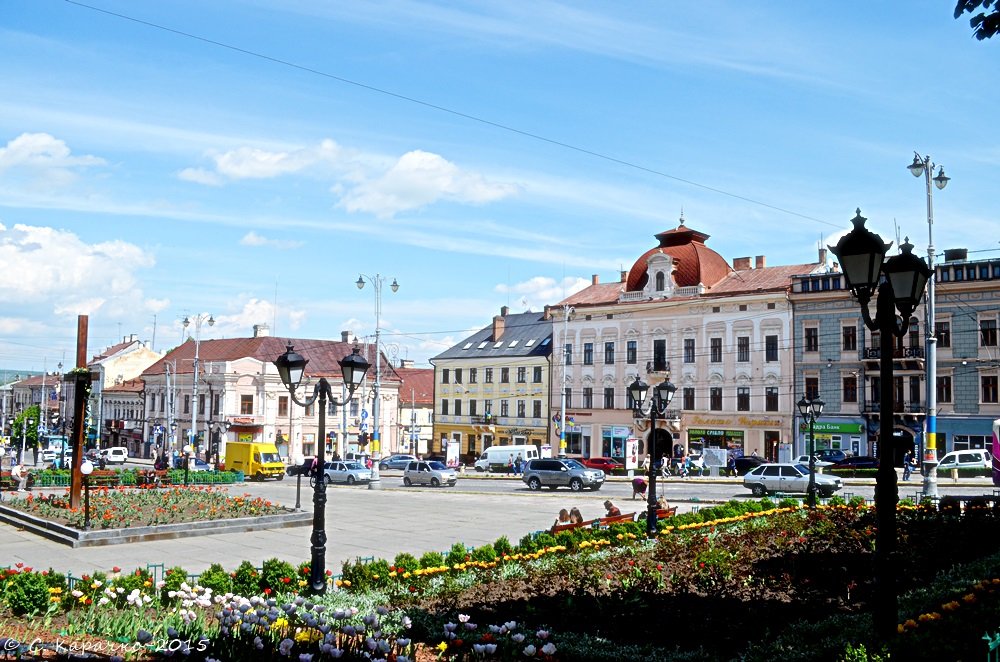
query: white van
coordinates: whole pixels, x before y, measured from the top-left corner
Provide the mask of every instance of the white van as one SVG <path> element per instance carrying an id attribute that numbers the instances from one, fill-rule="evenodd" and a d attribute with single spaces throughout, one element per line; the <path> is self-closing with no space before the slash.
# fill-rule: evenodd
<path id="1" fill-rule="evenodd" d="M 950 452 L 943 456 L 940 461 L 938 467 L 939 470 L 947 470 L 963 468 L 985 468 L 987 469 L 992 467 L 992 458 L 990 452 L 984 449 L 970 449 L 972 450 L 954 451 Z"/>
<path id="2" fill-rule="evenodd" d="M 522 465 L 531 459 L 536 459 L 540 457 L 538 447 L 534 445 L 498 445 L 485 449 L 474 465 L 477 472 L 507 472 L 511 456 L 516 459 L 520 454 Z"/>
<path id="3" fill-rule="evenodd" d="M 126 447 L 112 447 L 104 449 L 99 452 L 105 459 L 108 464 L 125 464 L 128 458 L 128 452 Z"/>

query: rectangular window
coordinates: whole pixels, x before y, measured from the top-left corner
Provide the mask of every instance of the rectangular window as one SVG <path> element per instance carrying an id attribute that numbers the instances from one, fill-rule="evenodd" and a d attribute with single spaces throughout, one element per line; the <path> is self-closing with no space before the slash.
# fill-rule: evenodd
<path id="1" fill-rule="evenodd" d="M 485 373 L 484 378 L 485 383 L 489 384 L 493 383 L 493 368 L 484 368 Z"/>
<path id="2" fill-rule="evenodd" d="M 450 369 L 446 368 L 442 368 L 442 376 L 441 383 L 446 384 L 450 383 Z"/>
<path id="3" fill-rule="evenodd" d="M 461 385 L 463 376 L 463 368 L 456 368 L 454 371 L 454 382 Z"/>
<path id="4" fill-rule="evenodd" d="M 804 329 L 805 337 L 805 352 L 818 352 L 818 327 L 807 327 Z"/>
<path id="5" fill-rule="evenodd" d="M 950 322 L 937 322 L 935 325 L 935 333 L 937 340 L 937 348 L 951 348 L 950 329 Z"/>
<path id="6" fill-rule="evenodd" d="M 856 351 L 857 347 L 857 326 L 844 326 L 842 329 L 842 347 L 843 351 Z"/>
<path id="7" fill-rule="evenodd" d="M 629 340 L 626 347 L 626 360 L 627 364 L 632 365 L 637 364 L 637 341 Z"/>
<path id="8" fill-rule="evenodd" d="M 980 321 L 981 346 L 986 347 L 993 347 L 997 346 L 997 323 L 995 319 L 985 319 Z"/>
<path id="9" fill-rule="evenodd" d="M 338 401 L 332 399 L 328 401 L 328 408 L 327 413 L 329 416 L 333 416 L 337 415 L 338 407 Z"/>
<path id="10" fill-rule="evenodd" d="M 615 401 L 615 391 L 613 387 L 604 387 L 604 409 L 614 409 Z"/>
<path id="11" fill-rule="evenodd" d="M 254 395 L 240 395 L 240 413 L 243 415 L 254 415 Z"/>
<path id="12" fill-rule="evenodd" d="M 284 417 L 288 416 L 289 406 L 289 397 L 282 395 L 278 397 L 278 417 Z"/>
<path id="13" fill-rule="evenodd" d="M 914 406 L 919 405 L 921 401 L 921 394 L 920 383 L 923 376 L 910 376 L 909 381 L 909 398 L 911 407 Z"/>
<path id="14" fill-rule="evenodd" d="M 565 359 L 565 365 L 572 365 L 572 344 L 567 343 L 564 347 Z"/>
<path id="15" fill-rule="evenodd" d="M 750 362 L 750 338 L 746 336 L 741 336 L 737 338 L 737 362 Z"/>
<path id="16" fill-rule="evenodd" d="M 527 371 L 526 367 L 522 366 L 517 368 L 517 383 L 521 384 L 526 383 L 527 379 Z"/>
<path id="17" fill-rule="evenodd" d="M 567 408 L 572 407 L 572 389 L 569 387 L 564 388 L 565 405 Z"/>
<path id="18" fill-rule="evenodd" d="M 982 391 L 982 403 L 998 403 L 998 378 L 994 375 L 985 375 L 981 377 Z"/>
<path id="19" fill-rule="evenodd" d="M 462 400 L 458 399 L 454 399 L 454 416 L 462 416 Z"/>
<path id="20" fill-rule="evenodd" d="M 604 363 L 607 365 L 613 365 L 615 361 L 615 342 L 605 342 L 604 347 Z"/>
<path id="21" fill-rule="evenodd" d="M 692 337 L 684 340 L 684 363 L 695 363 L 695 341 Z"/>
<path id="22" fill-rule="evenodd" d="M 750 411 L 750 391 L 749 387 L 737 387 L 737 411 Z"/>
<path id="23" fill-rule="evenodd" d="M 165 394 L 161 394 L 160 399 L 160 405 L 159 409 L 162 413 L 166 411 L 165 404 Z"/>
<path id="24" fill-rule="evenodd" d="M 717 411 L 722 411 L 722 387 L 712 387 L 710 390 L 710 410 Z"/>
<path id="25" fill-rule="evenodd" d="M 542 416 L 542 400 L 532 400 L 532 417 L 539 420 Z"/>
<path id="26" fill-rule="evenodd" d="M 584 343 L 583 358 L 583 365 L 593 365 L 593 343 Z"/>
<path id="27" fill-rule="evenodd" d="M 778 392 L 778 387 L 765 387 L 765 411 L 779 411 Z"/>
<path id="28" fill-rule="evenodd" d="M 441 415 L 449 415 L 449 400 L 445 399 L 441 399 Z"/>
<path id="29" fill-rule="evenodd" d="M 500 383 L 510 383 L 509 374 L 509 368 L 505 367 L 500 369 Z"/>
<path id="30" fill-rule="evenodd" d="M 509 400 L 505 399 L 501 399 L 500 404 L 501 405 L 500 414 L 501 417 L 509 417 Z"/>
<path id="31" fill-rule="evenodd" d="M 533 369 L 533 377 L 532 382 L 537 384 L 542 382 L 543 370 L 541 366 L 534 366 Z"/>
<path id="32" fill-rule="evenodd" d="M 187 414 L 190 413 L 191 396 L 186 394 L 185 393 L 183 403 L 183 413 Z"/>
<path id="33" fill-rule="evenodd" d="M 856 403 L 858 400 L 858 390 L 857 377 L 852 375 L 843 377 L 842 382 L 842 400 L 846 403 Z"/>
<path id="34" fill-rule="evenodd" d="M 213 394 L 212 413 L 213 416 L 216 416 L 220 414 L 221 406 L 221 394 L 217 393 Z"/>
<path id="35" fill-rule="evenodd" d="M 203 394 L 199 394 L 198 399 L 198 410 L 201 415 L 204 415 L 206 411 L 205 407 L 206 401 L 206 396 Z"/>
<path id="36" fill-rule="evenodd" d="M 582 406 L 587 409 L 593 409 L 593 387 L 583 387 L 583 401 Z"/>
<path id="37" fill-rule="evenodd" d="M 657 372 L 666 372 L 667 368 L 667 340 L 653 340 L 653 370 Z"/>
<path id="38" fill-rule="evenodd" d="M 360 413 L 360 404 L 358 398 L 352 398 L 350 402 L 350 411 L 349 416 L 354 417 L 358 417 Z"/>
<path id="39" fill-rule="evenodd" d="M 766 362 L 774 362 L 778 361 L 778 335 L 769 335 L 765 337 L 765 358 Z"/>
<path id="40" fill-rule="evenodd" d="M 710 347 L 711 363 L 720 363 L 722 360 L 722 338 L 710 338 Z"/>
<path id="41" fill-rule="evenodd" d="M 478 368 L 469 368 L 469 384 L 473 384 L 477 383 L 478 375 Z"/>
<path id="42" fill-rule="evenodd" d="M 807 377 L 805 380 L 805 395 L 806 399 L 811 400 L 817 399 L 819 396 L 819 379 L 816 377 Z"/>
<path id="43" fill-rule="evenodd" d="M 477 400 L 473 399 L 469 399 L 469 416 L 478 416 L 478 405 Z"/>
<path id="44" fill-rule="evenodd" d="M 938 376 L 936 380 L 937 382 L 937 401 L 940 403 L 952 403 L 952 383 L 951 376 Z"/>
<path id="45" fill-rule="evenodd" d="M 526 414 L 526 401 L 522 399 L 518 399 L 516 402 L 516 416 L 519 418 L 524 418 Z"/>
<path id="46" fill-rule="evenodd" d="M 695 389 L 690 387 L 685 387 L 683 390 L 683 408 L 686 410 L 695 410 Z"/>
<path id="47" fill-rule="evenodd" d="M 303 418 L 312 418 L 315 414 L 315 403 L 313 403 L 304 407 L 304 411 Z"/>

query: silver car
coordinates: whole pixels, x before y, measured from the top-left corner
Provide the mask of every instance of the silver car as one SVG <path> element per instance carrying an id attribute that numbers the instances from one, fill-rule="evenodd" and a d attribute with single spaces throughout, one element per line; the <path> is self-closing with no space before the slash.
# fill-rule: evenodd
<path id="1" fill-rule="evenodd" d="M 543 485 L 553 490 L 561 486 L 567 486 L 574 491 L 580 491 L 585 488 L 589 488 L 595 491 L 600 489 L 606 479 L 603 471 L 599 469 L 591 469 L 574 459 L 558 459 L 545 458 L 530 460 L 526 465 L 523 473 L 522 480 L 532 490 L 539 490 Z"/>
<path id="2" fill-rule="evenodd" d="M 747 473 L 744 477 L 744 486 L 752 491 L 754 496 L 763 497 L 770 493 L 807 493 L 810 473 L 808 467 L 802 464 L 792 463 L 769 463 L 760 465 Z M 815 474 L 815 482 L 818 494 L 823 497 L 831 496 L 843 487 L 840 477 L 821 474 Z"/>
<path id="3" fill-rule="evenodd" d="M 447 467 L 444 463 L 437 461 L 411 461 L 405 466 L 403 477 L 404 486 L 419 485 L 430 485 L 436 488 L 443 485 L 454 486 L 457 482 L 457 474 L 455 469 Z"/>
<path id="4" fill-rule="evenodd" d="M 334 483 L 344 483 L 351 485 L 361 482 L 370 482 L 372 475 L 371 470 L 366 468 L 358 462 L 354 461 L 331 461 L 325 463 L 324 478 L 327 484 Z M 315 476 L 310 477 L 310 486 L 315 486 Z"/>

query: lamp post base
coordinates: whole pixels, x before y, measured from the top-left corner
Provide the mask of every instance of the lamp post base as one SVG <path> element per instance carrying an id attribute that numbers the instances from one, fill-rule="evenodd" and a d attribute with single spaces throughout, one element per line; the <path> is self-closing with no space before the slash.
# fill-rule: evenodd
<path id="1" fill-rule="evenodd" d="M 922 498 L 928 498 L 935 499 L 939 498 L 937 482 L 937 473 L 938 463 L 936 459 L 931 460 L 925 459 L 923 463 L 924 475 L 922 489 Z"/>
<path id="2" fill-rule="evenodd" d="M 372 479 L 368 482 L 368 490 L 381 490 L 381 481 L 379 475 L 373 475 Z"/>

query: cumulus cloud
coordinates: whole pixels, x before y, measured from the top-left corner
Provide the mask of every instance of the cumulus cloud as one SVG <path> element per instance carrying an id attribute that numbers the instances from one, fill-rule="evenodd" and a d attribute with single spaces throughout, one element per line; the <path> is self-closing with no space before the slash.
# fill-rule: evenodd
<path id="1" fill-rule="evenodd" d="M 75 170 L 106 164 L 104 159 L 90 155 L 74 156 L 65 142 L 45 133 L 24 133 L 6 143 L 6 147 L 0 147 L 0 172 L 7 178 L 14 176 L 33 186 L 45 185 L 58 187 L 68 185 L 76 178 Z"/>
<path id="2" fill-rule="evenodd" d="M 252 335 L 254 325 L 265 324 L 270 327 L 275 322 L 275 308 L 272 302 L 252 296 L 240 295 L 230 302 L 230 308 L 239 309 L 235 313 L 215 315 L 216 323 L 213 328 L 213 335 L 228 337 L 247 337 Z M 278 307 L 277 323 L 280 328 L 278 332 L 285 334 L 298 328 L 305 317 L 305 312 L 301 310 Z M 277 329 L 271 328 L 270 333 L 275 334 Z M 205 333 L 205 327 L 201 332 Z"/>
<path id="3" fill-rule="evenodd" d="M 214 162 L 215 170 L 208 170 L 201 168 L 187 168 L 180 171 L 177 176 L 183 180 L 206 185 L 220 185 L 227 181 L 233 181 L 247 179 L 269 179 L 306 170 L 321 163 L 334 163 L 342 158 L 343 150 L 332 140 L 326 139 L 316 146 L 289 151 L 272 151 L 250 146 L 244 146 L 224 152 L 208 155 Z"/>
<path id="4" fill-rule="evenodd" d="M 239 242 L 241 245 L 253 247 L 265 247 L 283 250 L 298 248 L 304 245 L 302 241 L 293 240 L 271 239 L 263 236 L 253 231 L 249 231 Z"/>
<path id="5" fill-rule="evenodd" d="M 0 224 L 0 303 L 31 301 L 50 304 L 57 314 L 92 314 L 98 310 L 107 310 L 111 301 L 114 309 L 134 309 L 141 305 L 142 293 L 137 283 L 136 271 L 154 266 L 153 256 L 135 245 L 120 240 L 88 244 L 73 233 L 48 227 L 39 227 L 18 224 L 9 229 Z"/>
<path id="6" fill-rule="evenodd" d="M 565 277 L 560 280 L 543 276 L 537 276 L 513 285 L 500 284 L 495 287 L 497 293 L 517 295 L 522 306 L 527 309 L 535 308 L 539 310 L 546 305 L 553 305 L 590 285 L 590 280 L 578 277 Z"/>
<path id="7" fill-rule="evenodd" d="M 514 195 L 519 188 L 510 184 L 488 182 L 482 175 L 464 171 L 437 154 L 416 150 L 405 154 L 387 171 L 379 177 L 364 181 L 347 190 L 338 205 L 350 212 L 369 212 L 381 218 L 391 217 L 399 212 L 419 208 L 441 200 L 463 203 L 483 204 Z"/>
<path id="8" fill-rule="evenodd" d="M 168 307 L 170 303 L 170 299 L 165 299 L 147 298 L 144 303 L 146 310 L 155 313 L 160 312 Z"/>
<path id="9" fill-rule="evenodd" d="M 186 168 L 178 172 L 178 178 L 184 181 L 210 186 L 220 186 L 224 183 L 224 179 L 216 173 L 202 168 Z"/>

